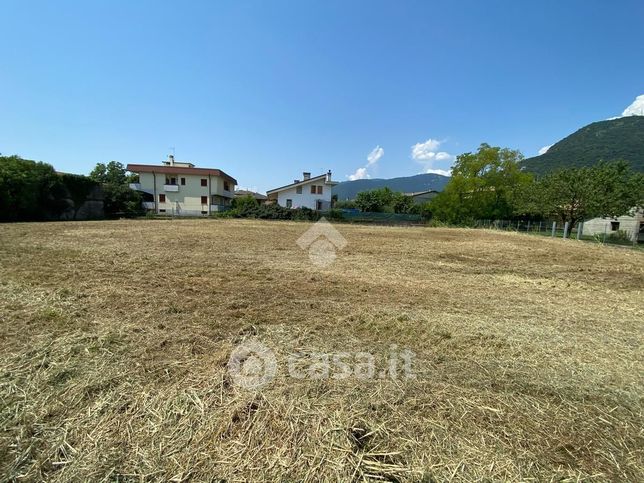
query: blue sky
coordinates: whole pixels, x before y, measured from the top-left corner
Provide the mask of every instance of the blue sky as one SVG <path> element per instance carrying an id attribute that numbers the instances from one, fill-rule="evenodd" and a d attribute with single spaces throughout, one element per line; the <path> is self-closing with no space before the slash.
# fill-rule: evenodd
<path id="1" fill-rule="evenodd" d="M 473 150 L 482 142 L 515 148 L 530 156 L 587 123 L 618 115 L 644 91 L 644 3 L 640 1 L 408 1 L 140 1 L 55 1 L 0 0 L 0 152 L 50 162 L 60 171 L 86 173 L 98 162 L 159 163 L 174 145 L 177 159 L 193 161 L 199 166 L 221 168 L 237 178 L 241 186 L 264 190 L 285 184 L 308 170 L 319 174 L 331 168 L 335 179 L 344 180 L 349 176 L 393 177 L 449 168 L 455 154 Z"/>

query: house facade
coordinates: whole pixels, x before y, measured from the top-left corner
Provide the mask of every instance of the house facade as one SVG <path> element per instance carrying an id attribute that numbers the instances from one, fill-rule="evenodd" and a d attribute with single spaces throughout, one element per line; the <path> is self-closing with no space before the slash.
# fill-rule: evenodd
<path id="1" fill-rule="evenodd" d="M 224 211 L 230 207 L 234 195 L 236 180 L 219 169 L 203 168 L 196 168 L 193 163 L 175 161 L 174 156 L 170 155 L 166 161 L 159 165 L 128 164 L 126 170 L 139 175 L 139 182 L 130 185 L 131 188 L 142 193 L 144 197 L 143 205 L 145 209 L 161 215 L 186 216 L 208 215 L 213 212 Z"/>
<path id="2" fill-rule="evenodd" d="M 266 192 L 269 202 L 277 203 L 281 206 L 288 208 L 301 208 L 305 207 L 315 210 L 327 210 L 331 208 L 332 194 L 330 189 L 338 183 L 331 180 L 331 170 L 326 173 L 312 178 L 310 172 L 304 172 L 302 180 L 295 179 L 293 183 Z"/>

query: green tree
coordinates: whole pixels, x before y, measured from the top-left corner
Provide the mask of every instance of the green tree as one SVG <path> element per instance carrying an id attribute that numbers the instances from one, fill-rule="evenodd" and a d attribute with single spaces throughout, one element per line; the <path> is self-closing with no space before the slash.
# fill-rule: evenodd
<path id="1" fill-rule="evenodd" d="M 17 155 L 12 156 L 0 156 L 0 219 L 7 221 L 24 220 L 34 220 L 45 219 L 56 216 L 63 208 L 61 182 L 53 167 L 49 164 L 23 159 Z"/>
<path id="2" fill-rule="evenodd" d="M 252 210 L 258 207 L 259 205 L 258 201 L 251 195 L 244 195 L 246 196 L 237 197 L 233 199 L 232 204 L 232 208 L 240 212 L 247 210 Z"/>
<path id="3" fill-rule="evenodd" d="M 392 195 L 391 207 L 395 213 L 409 213 L 414 205 L 413 197 L 407 196 L 402 193 L 398 192 L 394 192 Z"/>
<path id="4" fill-rule="evenodd" d="M 572 168 L 558 170 L 539 179 L 525 194 L 522 205 L 523 211 L 535 213 L 545 217 L 553 217 L 563 223 L 569 222 L 571 230 L 580 220 L 597 217 L 615 217 L 628 214 L 632 209 L 644 205 L 644 174 L 633 172 L 627 163 L 622 161 L 607 163 L 600 163 L 592 167 Z"/>
<path id="5" fill-rule="evenodd" d="M 532 175 L 522 171 L 519 164 L 523 159 L 523 155 L 518 151 L 505 148 L 495 147 L 482 143 L 476 153 L 465 153 L 458 156 L 452 170 L 452 176 L 444 190 L 432 200 L 430 205 L 433 216 L 442 221 L 453 223 L 461 223 L 477 219 L 499 219 L 512 217 L 518 197 L 533 181 Z"/>
<path id="6" fill-rule="evenodd" d="M 129 187 L 129 183 L 135 181 L 135 176 L 128 173 L 122 163 L 115 161 L 110 161 L 107 165 L 99 162 L 89 175 L 91 179 L 101 184 L 104 195 L 104 208 L 107 216 L 126 215 L 136 214 L 141 212 L 141 205 L 142 199 L 140 194 Z"/>
<path id="7" fill-rule="evenodd" d="M 386 187 L 378 189 L 360 192 L 356 195 L 355 204 L 362 212 L 381 212 L 392 205 L 394 193 L 390 188 Z"/>

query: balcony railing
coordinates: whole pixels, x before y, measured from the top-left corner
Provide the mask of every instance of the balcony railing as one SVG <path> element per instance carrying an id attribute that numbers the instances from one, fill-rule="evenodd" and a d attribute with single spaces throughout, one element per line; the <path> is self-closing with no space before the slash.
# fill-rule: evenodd
<path id="1" fill-rule="evenodd" d="M 164 191 L 169 192 L 178 192 L 179 190 L 179 186 L 177 185 L 173 185 L 165 184 L 164 187 Z"/>

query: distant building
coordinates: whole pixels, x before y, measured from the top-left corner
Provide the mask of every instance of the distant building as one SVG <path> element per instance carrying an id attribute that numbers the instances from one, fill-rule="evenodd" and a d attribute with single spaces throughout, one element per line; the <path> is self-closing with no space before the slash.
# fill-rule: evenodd
<path id="1" fill-rule="evenodd" d="M 234 195 L 236 180 L 219 169 L 197 168 L 192 163 L 175 161 L 174 156 L 170 155 L 167 160 L 160 165 L 128 164 L 126 170 L 139 175 L 139 182 L 130 185 L 131 188 L 144 194 L 144 208 L 157 214 L 193 216 L 207 215 L 213 212 L 223 211 L 229 208 Z"/>
<path id="2" fill-rule="evenodd" d="M 639 210 L 632 216 L 628 215 L 615 218 L 596 218 L 584 221 L 583 228 L 583 235 L 605 235 L 609 236 L 620 231 L 626 232 L 631 240 L 635 242 L 644 242 L 644 211 Z"/>
<path id="3" fill-rule="evenodd" d="M 304 172 L 302 181 L 295 179 L 293 183 L 266 192 L 269 202 L 275 202 L 281 206 L 289 208 L 300 208 L 304 207 L 316 210 L 326 210 L 330 208 L 332 197 L 331 188 L 338 183 L 331 180 L 331 170 L 326 173 L 312 178 L 310 172 Z"/>
<path id="4" fill-rule="evenodd" d="M 425 191 L 405 193 L 404 195 L 412 198 L 415 204 L 423 204 L 429 201 L 439 194 L 439 192 L 435 190 L 429 190 Z"/>
<path id="5" fill-rule="evenodd" d="M 264 204 L 267 202 L 268 198 L 267 196 L 260 193 L 255 192 L 247 190 L 236 190 L 234 194 L 235 199 L 236 198 L 248 196 L 252 196 L 259 204 Z"/>

